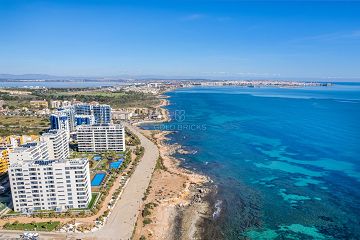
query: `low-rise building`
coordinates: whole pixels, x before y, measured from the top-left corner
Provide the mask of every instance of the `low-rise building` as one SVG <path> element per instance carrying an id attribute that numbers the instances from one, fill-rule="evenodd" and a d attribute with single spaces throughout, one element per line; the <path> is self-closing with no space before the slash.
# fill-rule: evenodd
<path id="1" fill-rule="evenodd" d="M 20 161 L 11 164 L 9 168 L 9 175 L 13 204 L 15 212 L 21 212 L 30 213 L 37 210 L 51 210 L 62 211 L 73 208 L 86 208 L 91 200 L 91 185 L 90 178 L 89 163 L 87 159 L 73 159 L 69 160 L 42 160 Z"/>
<path id="2" fill-rule="evenodd" d="M 123 126 L 119 124 L 102 124 L 100 125 L 87 125 L 79 126 L 77 130 L 78 150 L 84 152 L 98 152 L 111 150 L 116 151 L 125 151 L 125 131 Z"/>
<path id="3" fill-rule="evenodd" d="M 51 108 L 60 108 L 62 106 L 62 102 L 58 100 L 51 100 L 50 103 Z"/>
<path id="4" fill-rule="evenodd" d="M 113 110 L 112 113 L 112 119 L 115 120 L 130 120 L 133 115 L 133 112 L 124 110 Z"/>
<path id="5" fill-rule="evenodd" d="M 2 175 L 7 172 L 9 165 L 9 154 L 12 150 L 11 148 L 5 147 L 0 147 L 0 175 Z"/>
<path id="6" fill-rule="evenodd" d="M 30 105 L 33 107 L 38 108 L 48 108 L 48 101 L 44 100 L 32 100 L 34 101 L 30 101 Z"/>
<path id="7" fill-rule="evenodd" d="M 42 109 L 35 111 L 36 115 L 49 115 L 50 113 L 50 109 L 46 108 Z"/>
<path id="8" fill-rule="evenodd" d="M 19 146 L 28 142 L 36 141 L 40 138 L 39 137 L 38 135 L 9 135 L 11 136 L 1 137 L 0 138 L 0 147 L 5 147 L 14 148 Z"/>

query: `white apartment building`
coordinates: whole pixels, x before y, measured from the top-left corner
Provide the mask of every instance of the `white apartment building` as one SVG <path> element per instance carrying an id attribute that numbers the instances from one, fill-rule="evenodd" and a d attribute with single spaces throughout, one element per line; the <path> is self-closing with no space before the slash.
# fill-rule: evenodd
<path id="1" fill-rule="evenodd" d="M 84 152 L 98 152 L 110 150 L 117 151 L 125 151 L 125 131 L 123 126 L 119 124 L 102 124 L 100 125 L 87 125 L 79 126 L 77 130 L 78 150 Z"/>
<path id="2" fill-rule="evenodd" d="M 38 142 L 31 142 L 21 145 L 13 150 L 13 151 L 9 153 L 9 160 L 10 164 L 20 161 L 36 160 L 45 159 L 49 159 L 48 143 L 41 141 Z"/>
<path id="3" fill-rule="evenodd" d="M 88 159 L 82 159 L 60 160 L 43 160 L 19 161 L 11 164 L 9 168 L 9 176 L 14 210 L 18 212 L 30 213 L 36 210 L 50 210 L 63 211 L 72 208 L 86 208 L 91 200 L 91 187 L 89 165 Z"/>
<path id="4" fill-rule="evenodd" d="M 69 158 L 70 154 L 69 153 L 69 144 L 67 132 L 63 130 L 51 130 L 47 133 L 42 134 L 40 140 L 46 142 L 48 146 L 48 152 L 49 156 L 48 159 L 65 159 Z"/>

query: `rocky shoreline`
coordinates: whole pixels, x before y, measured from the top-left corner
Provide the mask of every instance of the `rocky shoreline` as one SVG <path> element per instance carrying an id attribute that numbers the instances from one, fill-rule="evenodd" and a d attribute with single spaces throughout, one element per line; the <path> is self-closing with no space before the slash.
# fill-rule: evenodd
<path id="1" fill-rule="evenodd" d="M 161 158 L 154 173 L 147 193 L 145 199 L 144 206 L 138 220 L 133 239 L 181 239 L 185 240 L 196 239 L 202 239 L 203 232 L 202 227 L 204 220 L 212 218 L 213 209 L 206 199 L 213 189 L 211 181 L 208 177 L 190 171 L 179 166 L 180 161 L 170 155 L 178 150 L 179 146 L 166 144 L 166 136 L 170 132 L 144 130 L 144 134 L 153 140 L 158 145 Z M 146 207 L 152 205 L 151 211 Z"/>
<path id="2" fill-rule="evenodd" d="M 159 149 L 160 155 L 157 165 L 152 177 L 148 190 L 144 196 L 144 204 L 139 215 L 132 239 L 179 239 L 183 240 L 198 239 L 205 239 L 204 236 L 206 223 L 212 222 L 214 208 L 209 199 L 216 192 L 216 188 L 208 177 L 191 171 L 180 166 L 180 161 L 171 155 L 177 152 L 183 154 L 195 154 L 184 149 L 180 145 L 176 144 L 171 145 L 166 142 L 169 131 L 149 130 L 142 130 L 143 134 L 156 143 Z M 170 103 L 164 98 L 160 107 L 166 106 Z M 164 113 L 166 112 L 166 121 L 170 120 L 167 110 L 162 108 Z"/>

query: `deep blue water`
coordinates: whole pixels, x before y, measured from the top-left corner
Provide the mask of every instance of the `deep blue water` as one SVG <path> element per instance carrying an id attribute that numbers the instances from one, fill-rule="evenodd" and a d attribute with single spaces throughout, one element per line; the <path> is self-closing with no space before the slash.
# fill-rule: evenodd
<path id="1" fill-rule="evenodd" d="M 185 149 L 197 151 L 194 155 L 176 155 L 183 160 L 183 166 L 209 175 L 218 187 L 216 199 L 221 207 L 221 213 L 213 220 L 217 222 L 214 227 L 226 239 L 242 239 L 246 237 L 253 239 L 360 239 L 360 125 L 360 84 L 294 89 L 282 88 L 251 88 L 229 87 L 180 89 L 169 93 L 171 105 L 167 107 L 172 115 L 172 121 L 165 124 L 143 126 L 147 128 L 174 130 L 170 142 L 182 144 Z"/>

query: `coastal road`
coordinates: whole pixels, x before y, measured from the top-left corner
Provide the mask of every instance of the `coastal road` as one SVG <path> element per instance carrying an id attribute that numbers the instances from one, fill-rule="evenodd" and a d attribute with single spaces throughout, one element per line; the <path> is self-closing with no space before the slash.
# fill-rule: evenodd
<path id="1" fill-rule="evenodd" d="M 111 239 L 127 240 L 131 238 L 139 212 L 145 192 L 150 182 L 159 154 L 157 146 L 152 142 L 141 134 L 138 128 L 127 124 L 124 125 L 140 138 L 141 144 L 145 149 L 144 156 L 138 164 L 120 198 L 116 204 L 103 228 L 93 233 L 77 236 L 81 238 L 90 237 L 90 239 Z"/>
<path id="2" fill-rule="evenodd" d="M 91 233 L 79 234 L 70 233 L 66 234 L 58 233 L 40 233 L 40 239 L 85 239 L 128 240 L 131 238 L 140 209 L 142 203 L 142 199 L 151 179 L 152 173 L 155 167 L 159 154 L 157 146 L 152 142 L 141 134 L 138 128 L 127 124 L 125 124 L 132 132 L 138 136 L 145 150 L 143 158 L 139 162 L 128 182 L 120 198 L 117 202 L 105 224 L 100 230 Z M 22 232 L 7 231 L 0 230 L 0 239 L 14 239 Z"/>

